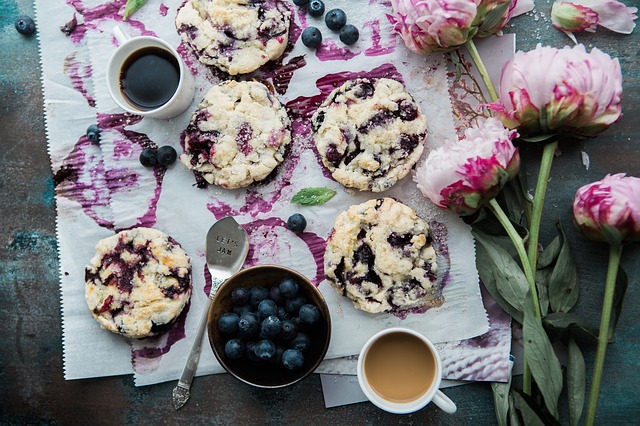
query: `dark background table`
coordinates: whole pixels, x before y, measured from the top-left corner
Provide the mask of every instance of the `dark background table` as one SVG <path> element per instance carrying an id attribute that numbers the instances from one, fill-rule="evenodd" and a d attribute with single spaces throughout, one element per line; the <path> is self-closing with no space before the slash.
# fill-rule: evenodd
<path id="1" fill-rule="evenodd" d="M 471 384 L 446 390 L 459 407 L 452 417 L 431 406 L 413 415 L 397 416 L 383 412 L 368 403 L 328 409 L 324 408 L 319 376 L 315 375 L 290 388 L 274 391 L 255 389 L 240 383 L 226 374 L 197 378 L 190 402 L 177 413 L 171 408 L 170 397 L 174 382 L 136 388 L 131 376 L 65 381 L 63 376 L 62 339 L 53 185 L 46 141 L 37 37 L 22 37 L 14 29 L 14 20 L 20 14 L 34 15 L 31 0 L 3 0 L 0 4 L 2 54 L 0 58 L 0 186 L 0 339 L 0 424 L 117 424 L 158 423 L 353 424 L 495 424 L 491 389 L 488 384 Z M 574 310 L 597 327 L 599 321 L 607 262 L 607 245 L 591 242 L 571 229 L 570 203 L 577 188 L 611 173 L 623 172 L 640 178 L 640 44 L 639 28 L 632 36 L 618 35 L 600 28 L 596 34 L 579 34 L 579 40 L 589 48 L 597 47 L 620 60 L 624 78 L 623 118 L 595 140 L 560 143 L 562 155 L 555 159 L 543 219 L 542 244 L 548 244 L 553 237 L 555 219 L 561 220 L 567 230 L 578 266 L 581 285 L 579 302 Z M 640 329 L 637 319 L 640 315 L 640 249 L 638 245 L 625 247 L 622 263 L 629 276 L 629 285 L 615 340 L 608 348 L 598 419 L 600 424 L 638 424 L 640 418 Z M 550 2 L 545 2 L 533 13 L 514 19 L 508 32 L 516 32 L 518 50 L 531 50 L 539 42 L 559 48 L 572 42 L 549 25 Z M 528 147 L 522 152 L 529 171 L 535 175 L 540 153 L 538 147 Z M 589 382 L 596 346 L 583 346 Z M 589 154 L 590 167 L 587 171 L 581 161 L 581 150 Z"/>

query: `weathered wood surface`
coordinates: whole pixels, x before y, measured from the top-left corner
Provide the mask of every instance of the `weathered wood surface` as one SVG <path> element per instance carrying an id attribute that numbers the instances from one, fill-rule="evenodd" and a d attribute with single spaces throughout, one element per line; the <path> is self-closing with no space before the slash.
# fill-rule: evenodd
<path id="1" fill-rule="evenodd" d="M 398 416 L 385 413 L 366 403 L 331 409 L 324 408 L 319 378 L 315 375 L 288 389 L 270 392 L 245 386 L 227 375 L 210 376 L 197 379 L 189 404 L 176 414 L 169 402 L 174 382 L 136 389 L 130 376 L 70 381 L 64 381 L 63 372 L 53 187 L 45 139 L 37 39 L 23 37 L 14 30 L 13 23 L 18 14 L 34 15 L 31 0 L 6 0 L 0 3 L 2 54 L 0 65 L 0 187 L 2 191 L 0 206 L 0 329 L 3 342 L 0 346 L 0 424 L 155 424 L 184 422 L 188 424 L 215 423 L 290 424 L 495 424 L 491 391 L 488 384 L 471 384 L 446 391 L 458 404 L 458 412 L 451 417 L 430 406 L 414 415 Z M 577 260 L 581 285 L 581 294 L 576 311 L 598 326 L 607 260 L 607 247 L 587 240 L 571 230 L 570 203 L 577 188 L 610 173 L 621 172 L 640 177 L 640 58 L 640 38 L 638 29 L 632 36 L 617 35 L 600 28 L 596 34 L 579 35 L 579 40 L 588 47 L 596 47 L 620 59 L 624 76 L 623 119 L 595 140 L 561 143 L 562 155 L 555 159 L 546 205 L 541 243 L 546 244 L 553 238 L 554 221 L 561 220 L 566 229 Z M 625 248 L 622 263 L 629 276 L 629 286 L 615 341 L 608 349 L 598 420 L 599 424 L 637 424 L 640 418 L 640 327 L 637 319 L 640 315 L 640 249 L 636 246 Z M 551 27 L 548 19 L 551 4 L 549 0 L 538 5 L 535 13 L 515 19 L 508 31 L 518 33 L 518 50 L 532 50 L 537 42 L 558 47 L 571 43 L 569 39 Z M 540 152 L 534 147 L 523 150 L 523 155 L 530 171 L 535 172 Z M 584 347 L 589 376 L 596 347 Z M 590 156 L 590 168 L 586 170 L 581 161 L 582 150 Z"/>

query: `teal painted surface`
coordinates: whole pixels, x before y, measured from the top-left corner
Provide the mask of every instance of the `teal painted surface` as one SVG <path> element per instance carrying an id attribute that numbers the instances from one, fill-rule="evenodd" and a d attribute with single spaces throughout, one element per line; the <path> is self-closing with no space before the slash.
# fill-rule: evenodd
<path id="1" fill-rule="evenodd" d="M 17 14 L 33 15 L 33 3 L 27 0 L 5 0 L 0 3 L 0 34 L 3 50 L 0 67 L 0 192 L 0 326 L 2 341 L 0 350 L 0 424 L 201 424 L 229 424 L 243 421 L 255 424 L 482 424 L 495 424 L 490 386 L 476 383 L 446 391 L 458 404 L 459 410 L 455 416 L 448 416 L 431 407 L 410 416 L 397 416 L 381 412 L 368 404 L 324 409 L 319 378 L 314 376 L 289 389 L 270 392 L 245 386 L 226 375 L 210 376 L 197 380 L 189 404 L 177 413 L 169 406 L 173 382 L 136 389 L 130 376 L 70 381 L 63 380 L 61 326 L 59 303 L 57 246 L 55 236 L 55 205 L 44 131 L 37 39 L 24 37 L 14 31 L 13 23 Z M 625 37 L 600 29 L 595 33 L 580 35 L 579 40 L 620 58 L 624 76 L 623 119 L 598 138 L 587 141 L 566 141 L 560 144 L 562 155 L 555 159 L 543 221 L 542 245 L 552 240 L 555 220 L 562 220 L 575 254 L 582 287 L 576 310 L 594 325 L 598 324 L 605 277 L 607 247 L 587 240 L 571 230 L 570 203 L 576 188 L 612 172 L 626 172 L 640 177 L 640 59 L 640 31 Z M 622 262 L 629 276 L 629 286 L 615 341 L 608 348 L 599 413 L 599 424 L 637 424 L 640 417 L 640 326 L 640 247 L 626 247 Z M 518 49 L 530 50 L 538 43 L 560 47 L 570 43 L 568 38 L 549 27 L 548 17 L 552 1 L 538 4 L 534 13 L 514 20 L 510 30 L 518 34 Z M 535 146 L 524 148 L 523 153 L 529 171 L 535 171 L 540 150 Z M 595 347 L 582 347 L 590 374 Z M 581 162 L 581 151 L 589 154 L 592 164 L 587 171 Z"/>

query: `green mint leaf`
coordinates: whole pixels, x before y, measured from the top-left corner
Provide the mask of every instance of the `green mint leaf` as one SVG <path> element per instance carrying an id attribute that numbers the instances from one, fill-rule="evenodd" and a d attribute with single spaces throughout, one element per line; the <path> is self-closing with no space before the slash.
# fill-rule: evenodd
<path id="1" fill-rule="evenodd" d="M 540 320 L 535 315 L 530 293 L 527 293 L 527 305 L 524 310 L 523 336 L 524 344 L 524 356 L 529 365 L 533 377 L 543 397 L 545 405 L 551 414 L 558 419 L 558 400 L 563 387 L 563 378 L 560 363 L 554 351 L 550 340 L 544 329 Z"/>
<path id="2" fill-rule="evenodd" d="M 586 371 L 584 358 L 578 346 L 573 338 L 570 338 L 568 344 L 567 371 L 567 393 L 569 409 L 570 425 L 578 425 L 581 417 L 584 405 L 586 386 Z"/>
<path id="3" fill-rule="evenodd" d="M 565 234 L 560 222 L 557 223 L 558 230 L 562 236 L 563 242 L 549 281 L 549 300 L 551 308 L 555 312 L 568 312 L 575 304 L 577 300 L 579 291 L 579 283 L 577 275 L 577 270 L 574 259 Z"/>
<path id="4" fill-rule="evenodd" d="M 321 187 L 302 188 L 298 193 L 296 193 L 293 197 L 291 201 L 293 203 L 306 206 L 312 206 L 319 205 L 325 203 L 331 199 L 332 197 L 336 195 L 336 191 L 327 188 Z"/>
<path id="5" fill-rule="evenodd" d="M 147 0 L 127 0 L 123 13 L 123 20 L 125 20 L 142 7 L 146 1 Z"/>

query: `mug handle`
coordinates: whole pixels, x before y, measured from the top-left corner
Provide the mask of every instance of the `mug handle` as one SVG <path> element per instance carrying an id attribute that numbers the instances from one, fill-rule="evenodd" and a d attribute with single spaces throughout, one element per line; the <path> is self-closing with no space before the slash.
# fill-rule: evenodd
<path id="1" fill-rule="evenodd" d="M 451 414 L 456 413 L 457 407 L 453 401 L 442 392 L 439 390 L 437 390 L 432 399 L 435 404 L 446 413 Z"/>
<path id="2" fill-rule="evenodd" d="M 116 39 L 120 45 L 124 44 L 126 42 L 131 39 L 130 35 L 128 34 L 118 26 L 116 24 L 113 29 L 113 34 Z"/>

